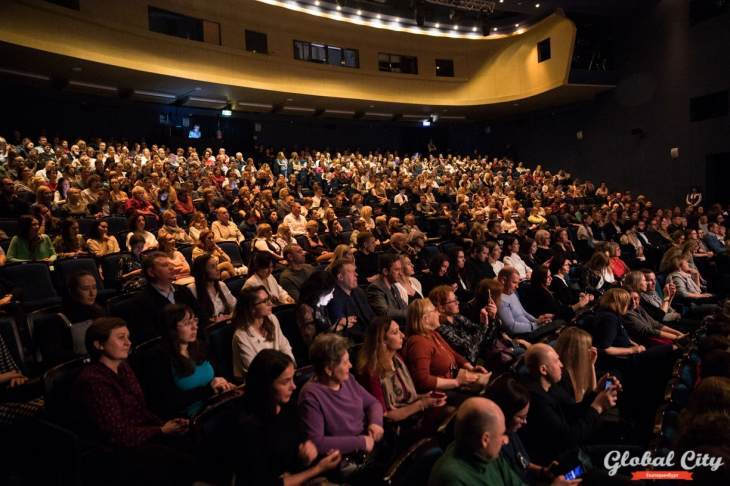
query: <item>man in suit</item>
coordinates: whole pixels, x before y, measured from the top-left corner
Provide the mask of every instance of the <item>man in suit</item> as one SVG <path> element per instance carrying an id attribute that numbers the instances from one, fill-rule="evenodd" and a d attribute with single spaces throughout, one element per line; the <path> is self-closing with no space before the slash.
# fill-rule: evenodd
<path id="1" fill-rule="evenodd" d="M 368 286 L 367 290 L 368 302 L 377 315 L 385 315 L 399 323 L 401 326 L 405 324 L 408 303 L 404 302 L 395 284 L 399 281 L 402 271 L 402 265 L 399 256 L 391 253 L 383 253 L 379 259 L 379 276 Z"/>
<path id="2" fill-rule="evenodd" d="M 719 228 L 717 223 L 713 222 L 708 225 L 708 230 L 705 236 L 705 242 L 708 248 L 717 255 L 725 254 L 727 250 L 724 242 L 722 238 L 719 234 Z"/>
<path id="3" fill-rule="evenodd" d="M 336 283 L 333 297 L 326 307 L 331 322 L 335 325 L 337 330 L 357 342 L 361 342 L 364 338 L 365 330 L 375 315 L 367 299 L 365 292 L 358 287 L 356 267 L 354 263 L 340 258 L 332 264 L 331 274 L 335 277 Z"/>
<path id="4" fill-rule="evenodd" d="M 142 272 L 148 282 L 147 287 L 134 298 L 134 315 L 120 316 L 127 320 L 133 343 L 138 344 L 164 334 L 163 310 L 167 304 L 185 304 L 189 306 L 198 314 L 198 303 L 187 288 L 173 285 L 175 278 L 174 270 L 172 262 L 166 254 L 161 252 L 152 252 L 144 258 L 142 265 Z"/>

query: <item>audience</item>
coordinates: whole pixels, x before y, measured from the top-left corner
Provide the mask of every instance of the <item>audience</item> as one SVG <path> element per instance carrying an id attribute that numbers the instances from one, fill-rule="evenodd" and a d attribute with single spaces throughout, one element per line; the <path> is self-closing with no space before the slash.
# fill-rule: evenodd
<path id="1" fill-rule="evenodd" d="M 247 401 L 242 422 L 251 425 L 251 440 L 237 439 L 253 462 L 238 457 L 235 468 L 291 485 L 326 473 L 336 481 L 344 470 L 333 471 L 342 456 L 347 469 L 382 436 L 377 408 L 389 418 L 387 453 L 405 450 L 420 433 L 432 434 L 444 402 L 457 403 L 483 390 L 491 376 L 481 364 L 500 374 L 527 349 L 528 398 L 515 382 L 498 381 L 491 396 L 503 410 L 509 444 L 468 456 L 466 471 L 484 457 L 484 471 L 491 471 L 499 454 L 524 483 L 559 481 L 550 462 L 559 452 L 606 442 L 604 410 L 612 407 L 620 390 L 621 414 L 614 432 L 627 430 L 645 446 L 648 435 L 633 432 L 650 428 L 679 349 L 687 359 L 700 358 L 700 376 L 725 376 L 728 370 L 727 333 L 718 303 L 728 292 L 725 217 L 723 206 L 660 209 L 642 195 L 612 192 L 566 173 L 527 168 L 508 159 L 460 156 L 306 152 L 286 158 L 257 146 L 252 158 L 205 150 L 83 141 L 73 144 L 41 137 L 37 150 L 30 140 L 4 146 L 0 207 L 5 221 L 0 235 L 10 263 L 72 257 L 82 265 L 99 256 L 99 272 L 74 272 L 69 282 L 60 282 L 60 264 L 49 265 L 50 282 L 58 286 L 63 315 L 72 325 L 50 340 L 65 357 L 91 352 L 79 336 L 107 311 L 100 306 L 97 285 L 104 284 L 104 297 L 122 287 L 109 303 L 110 313 L 127 318 L 135 345 L 162 336 L 159 347 L 140 346 L 131 360 L 136 369 L 150 351 L 152 382 L 138 369 L 151 408 L 165 418 L 203 411 L 214 392 L 232 387 L 226 380 L 214 378 L 206 351 L 210 331 L 210 363 L 232 363 L 221 352 L 221 344 L 233 352 L 233 368 L 219 373 L 244 378 L 262 349 L 288 358 L 267 360 L 259 387 L 259 397 Z M 195 466 L 187 439 L 157 433 L 123 456 L 149 465 L 141 456 L 162 445 L 163 457 L 158 474 L 173 457 Z M 3 319 L 16 320 L 16 308 L 27 309 L 36 288 L 16 289 L 18 282 L 2 282 Z M 302 391 L 298 413 L 292 405 L 294 357 L 303 365 L 311 348 L 316 376 Z M 336 334 L 361 344 L 357 373 L 375 399 L 350 378 L 346 343 Z M 135 419 L 161 430 L 162 421 L 146 415 L 141 393 L 134 390 Z M 26 351 L 49 334 L 19 330 L 19 350 Z M 490 484 L 513 481 L 501 467 Z M 295 421 L 303 419 L 310 442 L 295 431 Z M 124 255 L 111 232 L 126 235 Z M 688 444 L 704 425 L 699 424 L 682 439 Z M 124 370 L 116 385 L 134 386 Z M 272 312 L 272 305 L 296 304 L 278 309 L 281 326 Z M 554 350 L 518 338 L 554 343 Z M 56 359 L 44 350 L 42 368 Z M 197 245 L 177 251 L 176 244 Z M 562 360 L 566 373 L 555 371 Z"/>
<path id="2" fill-rule="evenodd" d="M 291 401 L 296 388 L 294 381 L 295 365 L 290 356 L 277 350 L 264 349 L 251 362 L 247 379 L 243 409 L 236 425 L 232 453 L 236 474 L 236 486 L 252 484 L 279 484 L 292 485 L 305 484 L 312 479 L 330 471 L 340 463 L 343 454 L 337 449 L 320 451 L 300 430 L 295 406 Z"/>

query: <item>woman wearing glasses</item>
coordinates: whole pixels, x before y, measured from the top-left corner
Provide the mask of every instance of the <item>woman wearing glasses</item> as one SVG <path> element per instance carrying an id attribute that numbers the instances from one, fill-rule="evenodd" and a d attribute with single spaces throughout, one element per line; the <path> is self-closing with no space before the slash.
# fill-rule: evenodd
<path id="1" fill-rule="evenodd" d="M 281 351 L 286 354 L 294 360 L 292 349 L 288 340 L 283 334 L 277 318 L 272 312 L 273 307 L 271 297 L 263 286 L 253 286 L 242 290 L 237 303 L 232 322 L 237 327 L 232 339 L 233 355 L 233 372 L 236 377 L 244 377 L 252 360 L 262 349 L 273 349 Z"/>

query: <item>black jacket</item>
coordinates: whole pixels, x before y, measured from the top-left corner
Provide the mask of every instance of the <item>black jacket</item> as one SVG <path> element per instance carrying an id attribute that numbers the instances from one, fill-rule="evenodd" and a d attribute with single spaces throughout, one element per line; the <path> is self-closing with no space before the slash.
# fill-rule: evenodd
<path id="1" fill-rule="evenodd" d="M 580 403 L 570 402 L 563 393 L 558 393 L 551 390 L 546 392 L 537 381 L 530 380 L 527 385 L 531 397 L 527 425 L 521 429 L 519 433 L 533 461 L 538 464 L 548 464 L 565 451 L 579 446 L 588 442 L 595 431 L 600 419 L 598 412 L 590 406 L 593 396 L 589 395 Z"/>

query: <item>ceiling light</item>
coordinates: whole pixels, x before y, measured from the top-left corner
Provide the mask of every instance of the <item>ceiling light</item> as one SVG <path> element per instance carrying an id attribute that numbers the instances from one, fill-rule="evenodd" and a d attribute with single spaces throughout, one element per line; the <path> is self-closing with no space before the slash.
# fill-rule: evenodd
<path id="1" fill-rule="evenodd" d="M 339 5 L 337 5 L 336 9 L 337 11 L 341 11 L 342 9 L 343 8 Z"/>
<path id="2" fill-rule="evenodd" d="M 477 27 L 472 27 L 472 32 L 476 32 L 477 31 Z"/>
<path id="3" fill-rule="evenodd" d="M 361 10 L 357 10 L 356 12 L 358 16 L 361 15 L 362 15 L 362 11 Z"/>
<path id="4" fill-rule="evenodd" d="M 437 23 L 433 26 L 438 29 L 439 27 L 440 29 L 440 23 Z"/>
<path id="5" fill-rule="evenodd" d="M 377 14 L 376 17 L 377 19 L 381 19 L 381 14 Z"/>
<path id="6" fill-rule="evenodd" d="M 319 0 L 315 0 L 315 3 L 314 1 L 315 6 L 320 6 L 320 2 Z"/>
<path id="7" fill-rule="evenodd" d="M 536 3 L 535 6 L 535 8 L 540 8 L 540 3 Z"/>
<path id="8" fill-rule="evenodd" d="M 221 111 L 221 115 L 225 117 L 229 117 L 232 116 L 232 110 L 228 109 L 224 109 Z"/>
<path id="9" fill-rule="evenodd" d="M 514 25 L 516 26 L 514 27 L 518 28 L 520 24 L 519 23 Z"/>
<path id="10" fill-rule="evenodd" d="M 498 29 L 499 28 L 495 27 L 492 29 L 494 32 L 498 31 Z"/>
<path id="11" fill-rule="evenodd" d="M 459 28 L 459 26 L 458 25 L 454 25 L 453 28 L 454 30 L 458 30 Z"/>

